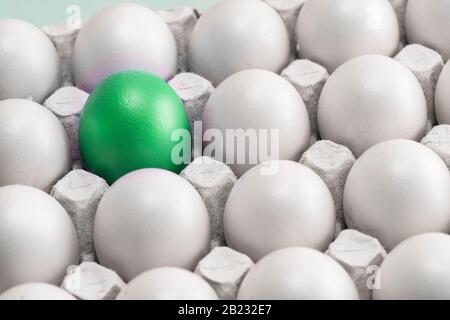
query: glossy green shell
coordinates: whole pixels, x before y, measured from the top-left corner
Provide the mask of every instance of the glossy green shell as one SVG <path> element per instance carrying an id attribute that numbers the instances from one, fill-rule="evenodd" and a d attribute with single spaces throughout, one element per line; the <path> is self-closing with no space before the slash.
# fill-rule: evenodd
<path id="1" fill-rule="evenodd" d="M 181 143 L 186 143 L 184 150 L 188 150 L 190 141 L 186 139 L 173 140 L 172 134 L 178 129 L 183 129 L 189 131 L 189 121 L 182 102 L 174 91 L 165 81 L 148 73 L 136 71 L 127 71 L 112 75 L 99 84 L 90 96 L 84 108 L 80 121 L 79 138 L 80 150 L 85 166 L 92 172 L 102 177 L 110 184 L 129 172 L 144 168 L 160 168 L 179 173 L 186 165 L 173 162 L 172 153 L 175 146 Z"/>

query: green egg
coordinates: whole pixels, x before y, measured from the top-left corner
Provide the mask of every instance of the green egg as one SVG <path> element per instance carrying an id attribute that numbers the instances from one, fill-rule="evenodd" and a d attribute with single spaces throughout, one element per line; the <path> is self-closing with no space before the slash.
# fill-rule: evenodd
<path id="1" fill-rule="evenodd" d="M 102 177 L 110 184 L 122 176 L 132 171 L 145 168 L 159 168 L 178 173 L 185 167 L 185 161 L 180 163 L 180 158 L 186 158 L 186 152 L 190 152 L 190 139 L 184 138 L 178 133 L 182 132 L 189 133 L 189 121 L 183 104 L 172 88 L 163 80 L 153 75 L 138 71 L 127 71 L 112 75 L 99 84 L 92 93 L 87 101 L 80 119 L 79 140 L 81 156 L 86 167 L 92 172 Z"/>

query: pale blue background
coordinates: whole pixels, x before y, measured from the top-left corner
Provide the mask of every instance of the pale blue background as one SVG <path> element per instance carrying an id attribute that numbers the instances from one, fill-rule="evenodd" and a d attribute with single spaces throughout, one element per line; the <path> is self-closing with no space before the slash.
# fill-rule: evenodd
<path id="1" fill-rule="evenodd" d="M 40 26 L 48 24 L 57 24 L 64 23 L 69 15 L 66 11 L 70 5 L 78 5 L 81 10 L 81 16 L 83 20 L 90 17 L 94 13 L 102 8 L 114 3 L 131 2 L 144 4 L 155 10 L 173 8 L 185 5 L 197 8 L 203 10 L 218 0 L 131 0 L 127 1 L 115 0 L 0 0 L 0 17 L 7 18 L 16 18 L 26 20 Z"/>

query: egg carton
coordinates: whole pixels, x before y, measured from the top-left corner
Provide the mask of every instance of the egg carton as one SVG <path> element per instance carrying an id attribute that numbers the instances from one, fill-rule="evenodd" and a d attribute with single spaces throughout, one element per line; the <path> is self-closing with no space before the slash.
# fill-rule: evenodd
<path id="1" fill-rule="evenodd" d="M 374 273 L 387 254 L 377 239 L 353 230 L 346 230 L 343 208 L 343 192 L 347 176 L 355 161 L 355 157 L 348 148 L 330 141 L 320 140 L 317 122 L 317 111 L 320 94 L 329 75 L 324 67 L 314 62 L 302 58 L 296 45 L 295 22 L 305 0 L 264 0 L 280 14 L 289 32 L 292 49 L 292 63 L 280 74 L 295 87 L 304 100 L 311 122 L 312 137 L 309 148 L 299 161 L 313 170 L 325 181 L 333 196 L 337 213 L 336 239 L 329 247 L 326 253 L 340 263 L 352 277 L 362 299 L 371 299 L 372 291 L 375 287 L 373 274 L 367 271 L 373 267 Z M 94 216 L 99 202 L 108 187 L 103 179 L 83 170 L 78 148 L 78 127 L 80 114 L 89 94 L 75 87 L 71 70 L 72 50 L 78 31 L 62 26 L 47 26 L 42 28 L 55 45 L 63 61 L 63 86 L 47 99 L 44 105 L 56 114 L 68 132 L 71 141 L 74 169 L 55 185 L 51 193 L 65 208 L 73 220 L 77 230 L 80 243 L 82 264 L 69 269 L 62 286 L 79 299 L 114 299 L 123 287 L 123 282 L 116 273 L 97 264 L 93 239 Z M 253 264 L 250 258 L 227 247 L 223 227 L 223 213 L 228 196 L 237 179 L 232 170 L 225 164 L 202 156 L 196 158 L 180 175 L 192 184 L 201 195 L 207 207 L 212 225 L 211 252 L 199 262 L 195 272 L 209 282 L 221 299 L 235 299 L 242 280 Z M 428 133 L 421 142 L 437 153 L 445 162 L 450 170 L 450 125 L 436 126 L 434 111 L 434 95 L 438 78 L 444 66 L 443 58 L 432 49 L 417 44 L 407 45 L 404 30 L 404 13 L 407 0 L 390 0 L 398 16 L 401 29 L 401 39 L 398 53 L 394 58 L 410 69 L 418 79 L 425 93 L 428 109 Z M 207 101 L 214 89 L 210 81 L 188 71 L 186 54 L 190 35 L 200 15 L 196 9 L 186 7 L 159 12 L 174 34 L 179 51 L 178 68 L 179 72 L 169 83 L 183 101 L 190 120 L 191 128 L 200 120 Z M 202 155 L 198 149 L 195 154 Z"/>
<path id="2" fill-rule="evenodd" d="M 83 300 L 115 300 L 120 291 L 125 287 L 125 282 L 112 270 L 106 268 L 94 262 L 84 262 L 77 266 L 70 266 L 67 271 L 67 273 L 63 280 L 61 287 L 78 299 Z"/>

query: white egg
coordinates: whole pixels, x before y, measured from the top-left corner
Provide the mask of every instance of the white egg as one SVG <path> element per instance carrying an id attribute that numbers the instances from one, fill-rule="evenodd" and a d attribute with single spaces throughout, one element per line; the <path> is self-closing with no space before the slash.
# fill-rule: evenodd
<path id="1" fill-rule="evenodd" d="M 217 85 L 234 73 L 247 69 L 264 69 L 278 73 L 289 63 L 290 55 L 290 46 L 288 32 L 282 20 L 275 10 L 261 0 L 222 0 L 202 15 L 196 25 L 191 36 L 188 54 L 190 67 L 193 72 L 201 75 Z"/>
<path id="2" fill-rule="evenodd" d="M 450 300 L 450 235 L 439 233 L 426 233 L 409 238 L 398 245 L 384 260 L 378 272 L 380 289 L 374 291 L 374 300 Z"/>
<path id="3" fill-rule="evenodd" d="M 360 55 L 377 54 L 391 56 L 395 53 L 399 45 L 399 39 L 400 35 L 398 21 L 391 5 L 387 0 L 315 0 L 313 1 L 306 1 L 301 10 L 296 27 L 296 34 L 301 56 L 319 63 L 332 72 L 345 62 Z"/>
<path id="4" fill-rule="evenodd" d="M 376 54 L 391 56 L 395 53 L 399 45 L 400 33 L 397 18 L 391 4 L 386 0 L 316 0 L 305 2 L 298 18 L 296 33 L 301 56 L 319 63 L 332 72 L 346 61 L 361 55 Z"/>
<path id="5" fill-rule="evenodd" d="M 218 296 L 209 284 L 199 276 L 193 273 L 183 269 L 165 267 L 150 270 L 139 275 L 129 282 L 124 289 L 122 289 L 116 300 L 218 300 Z"/>
<path id="6" fill-rule="evenodd" d="M 27 283 L 20 285 L 16 286 L 0 294 L 0 300 L 77 300 L 73 296 L 66 291 L 56 286 L 44 283 Z"/>
<path id="7" fill-rule="evenodd" d="M 65 275 L 68 266 L 78 264 L 79 256 L 77 235 L 73 223 L 64 208 L 54 199 L 49 195 L 40 190 L 27 186 L 14 186 L 0 187 L 0 292 L 19 284 L 30 282 L 44 282 L 59 285 Z"/>
<path id="8" fill-rule="evenodd" d="M 12 19 L 0 19 L 0 100 L 15 98 L 28 98 L 32 97 L 34 101 L 41 103 L 52 93 L 56 90 L 60 83 L 61 79 L 61 65 L 59 56 L 54 46 L 50 40 L 41 30 L 29 23 L 24 21 Z"/>
<path id="9" fill-rule="evenodd" d="M 105 194 L 100 203 L 96 215 L 95 223 L 94 238 L 97 255 L 101 264 L 114 270 L 126 281 L 151 268 L 167 266 L 193 269 L 201 258 L 208 252 L 210 240 L 210 224 L 207 209 L 201 197 L 191 184 L 179 176 L 171 172 L 158 169 L 143 169 L 127 174 L 114 183 Z"/>
<path id="10" fill-rule="evenodd" d="M 310 126 L 309 117 L 304 103 L 301 97 L 294 87 L 285 79 L 269 71 L 253 69 L 239 72 L 231 76 L 219 85 L 209 98 L 203 114 L 203 121 L 204 139 L 209 138 L 210 133 L 220 141 L 210 139 L 212 143 L 204 142 L 205 146 L 210 146 L 205 151 L 208 155 L 228 164 L 236 175 L 240 176 L 257 164 L 271 159 L 299 160 L 303 152 L 308 147 L 310 136 Z M 207 151 L 215 149 L 215 153 Z"/>
<path id="11" fill-rule="evenodd" d="M 46 108 L 32 101 L 19 99 L 8 99 L 0 102 L 0 186 L 15 184 L 30 185 L 48 192 L 56 181 L 70 170 L 71 162 L 70 145 L 66 131 L 54 114 Z"/>
<path id="12" fill-rule="evenodd" d="M 299 246 L 308 247 L 324 251 L 334 238 L 336 217 L 333 200 L 329 190 L 317 174 L 307 167 L 293 161 L 274 161 L 260 165 L 250 170 L 237 181 L 228 198 L 225 209 L 224 218 L 224 227 L 226 239 L 229 246 L 249 256 L 253 261 L 257 261 L 270 252 L 286 247 Z"/>
<path id="13" fill-rule="evenodd" d="M 249 272 L 243 281 L 238 294 L 238 300 L 358 300 L 359 296 L 356 288 L 352 280 L 343 267 L 331 258 L 323 253 L 307 248 L 294 247 L 284 249 L 271 253 L 258 262 Z"/>
<path id="14" fill-rule="evenodd" d="M 400 63 L 388 57 L 372 55 L 355 58 L 345 63 L 334 72 L 326 82 L 320 97 L 318 111 L 318 124 L 321 137 L 349 147 L 357 157 L 374 145 L 383 141 L 391 139 L 405 139 L 418 140 L 422 138 L 425 133 L 427 121 L 427 107 L 424 93 L 420 84 L 412 72 Z"/>
<path id="15" fill-rule="evenodd" d="M 435 95 L 435 105 L 436 117 L 439 124 L 450 124 L 450 61 L 445 66 L 441 73 L 441 74 L 437 83 Z"/>
<path id="16" fill-rule="evenodd" d="M 405 12 L 405 23 L 407 38 L 409 43 L 418 43 L 438 51 L 446 62 L 450 57 L 450 2 L 447 0 L 429 0 L 425 1 L 421 0 L 409 0 Z"/>
<path id="17" fill-rule="evenodd" d="M 77 86 L 89 92 L 93 90 L 97 84 L 110 75 L 124 70 L 142 70 L 156 75 L 164 79 L 168 79 L 175 75 L 177 70 L 177 49 L 174 37 L 169 28 L 159 15 L 142 5 L 127 3 L 110 6 L 99 12 L 83 26 L 76 40 L 73 51 L 73 71 Z"/>
<path id="18" fill-rule="evenodd" d="M 418 234 L 428 232 L 450 232 L 450 174 L 444 162 L 431 150 L 419 143 L 407 140 L 391 140 L 379 144 L 365 152 L 355 163 L 348 176 L 344 192 L 344 208 L 347 225 L 351 228 L 359 230 L 375 237 L 389 250 L 405 239 Z"/>

